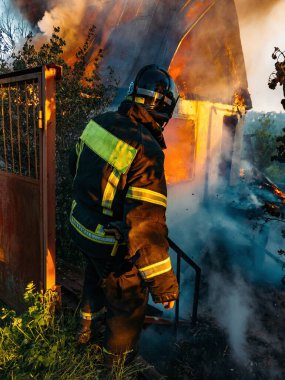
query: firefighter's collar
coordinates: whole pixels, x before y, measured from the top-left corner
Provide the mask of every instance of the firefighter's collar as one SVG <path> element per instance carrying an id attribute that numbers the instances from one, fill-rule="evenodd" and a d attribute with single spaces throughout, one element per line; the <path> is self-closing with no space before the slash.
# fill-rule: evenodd
<path id="1" fill-rule="evenodd" d="M 166 149 L 166 144 L 162 132 L 162 127 L 158 124 L 147 110 L 143 106 L 128 100 L 124 100 L 119 107 L 118 112 L 123 115 L 127 116 L 134 122 L 143 124 L 151 133 L 160 145 L 162 149 Z"/>

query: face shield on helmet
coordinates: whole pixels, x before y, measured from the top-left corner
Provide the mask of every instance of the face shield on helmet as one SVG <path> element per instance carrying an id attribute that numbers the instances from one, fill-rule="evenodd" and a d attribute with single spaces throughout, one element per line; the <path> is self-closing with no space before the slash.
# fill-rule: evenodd
<path id="1" fill-rule="evenodd" d="M 137 75 L 135 81 L 130 84 L 128 92 L 127 99 L 131 100 L 145 107 L 157 122 L 161 124 L 167 122 L 172 116 L 175 107 L 179 97 L 179 94 L 176 86 L 173 80 L 167 71 L 155 65 L 149 65 L 142 68 Z"/>

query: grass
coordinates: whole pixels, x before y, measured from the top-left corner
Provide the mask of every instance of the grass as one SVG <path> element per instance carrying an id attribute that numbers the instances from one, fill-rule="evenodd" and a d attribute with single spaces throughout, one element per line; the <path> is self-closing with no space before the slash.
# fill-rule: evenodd
<path id="1" fill-rule="evenodd" d="M 97 344 L 92 344 L 85 347 L 77 347 L 75 339 L 76 319 L 72 313 L 55 311 L 56 294 L 52 292 L 44 294 L 37 292 L 33 284 L 28 284 L 24 297 L 27 304 L 27 311 L 18 316 L 13 310 L 2 307 L 0 314 L 0 380 L 36 379 L 41 380 L 81 380 L 110 379 L 114 380 L 129 379 L 134 379 L 136 374 L 140 369 L 133 365 L 125 367 L 123 361 L 115 366 L 107 373 L 103 365 L 103 356 L 101 348 Z"/>

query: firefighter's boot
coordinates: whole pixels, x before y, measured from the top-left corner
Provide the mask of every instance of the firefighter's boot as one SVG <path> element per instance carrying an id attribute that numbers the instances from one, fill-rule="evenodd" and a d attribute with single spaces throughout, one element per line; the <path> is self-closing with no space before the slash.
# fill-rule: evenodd
<path id="1" fill-rule="evenodd" d="M 86 312 L 80 311 L 80 320 L 79 327 L 77 331 L 77 343 L 80 345 L 84 345 L 88 343 L 92 340 L 96 340 L 99 344 L 103 339 L 104 334 L 106 327 L 105 322 L 106 324 L 106 312 L 105 308 L 103 308 L 96 313 Z"/>
<path id="2" fill-rule="evenodd" d="M 90 341 L 92 337 L 92 332 L 91 328 L 92 320 L 89 320 L 81 318 L 77 332 L 76 336 L 77 344 L 80 345 L 84 345 L 90 342 Z"/>

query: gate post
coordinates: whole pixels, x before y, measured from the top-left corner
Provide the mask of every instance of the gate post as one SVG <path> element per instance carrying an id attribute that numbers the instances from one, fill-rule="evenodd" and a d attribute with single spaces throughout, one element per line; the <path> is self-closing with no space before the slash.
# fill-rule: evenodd
<path id="1" fill-rule="evenodd" d="M 56 216 L 56 200 L 55 196 L 56 182 L 56 105 L 56 79 L 60 79 L 62 74 L 61 67 L 53 65 L 46 65 L 42 67 L 42 120 L 39 126 L 42 127 L 41 139 L 42 171 L 40 190 L 42 206 L 42 224 L 41 229 L 42 237 L 42 254 L 43 264 L 42 268 L 43 272 L 43 290 L 54 289 L 56 285 L 55 272 L 56 268 L 55 257 L 55 244 L 56 238 L 55 234 Z"/>

